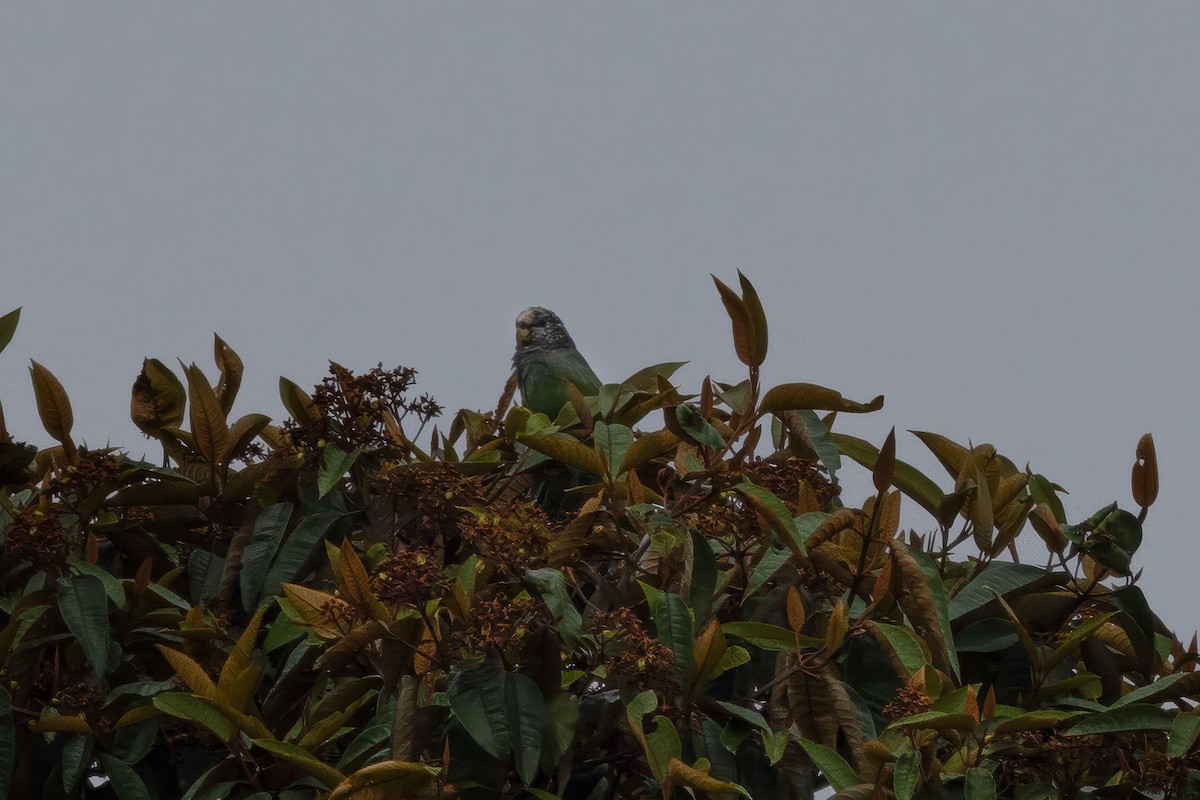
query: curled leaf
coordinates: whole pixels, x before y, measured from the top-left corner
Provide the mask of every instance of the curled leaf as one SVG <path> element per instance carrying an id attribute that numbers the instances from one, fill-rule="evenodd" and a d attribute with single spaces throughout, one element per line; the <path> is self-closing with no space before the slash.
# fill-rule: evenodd
<path id="1" fill-rule="evenodd" d="M 1151 434 L 1147 433 L 1140 438 L 1135 451 L 1136 460 L 1133 466 L 1131 480 L 1133 497 L 1138 506 L 1147 510 L 1156 500 L 1159 487 L 1157 458 L 1155 448 Z"/>

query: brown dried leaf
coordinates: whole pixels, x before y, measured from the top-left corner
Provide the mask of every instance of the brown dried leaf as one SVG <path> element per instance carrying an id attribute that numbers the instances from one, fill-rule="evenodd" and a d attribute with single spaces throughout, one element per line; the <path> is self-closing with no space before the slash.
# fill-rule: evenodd
<path id="1" fill-rule="evenodd" d="M 1135 453 L 1136 459 L 1132 469 L 1131 481 L 1133 498 L 1138 505 L 1144 509 L 1149 508 L 1156 500 L 1159 488 L 1158 466 L 1155 448 L 1151 434 L 1146 433 L 1139 440 Z"/>
<path id="2" fill-rule="evenodd" d="M 756 355 L 753 324 L 746 303 L 730 288 L 713 275 L 713 279 L 732 324 L 732 332 L 735 350 L 740 361 L 749 366 L 758 366 L 762 361 L 755 361 Z"/>

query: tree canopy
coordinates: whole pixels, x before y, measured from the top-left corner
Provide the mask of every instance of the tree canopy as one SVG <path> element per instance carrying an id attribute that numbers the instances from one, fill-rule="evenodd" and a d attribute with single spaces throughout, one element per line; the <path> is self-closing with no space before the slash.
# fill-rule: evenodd
<path id="1" fill-rule="evenodd" d="M 759 384 L 768 349 L 767 320 L 755 289 L 741 273 L 736 289 L 714 278 L 735 350 L 746 373 L 684 389 L 671 380 L 680 363 L 656 364 L 586 395 L 570 384 L 555 417 L 514 404 L 511 379 L 493 410 L 445 413 L 407 367 L 350 370 L 336 363 L 312 391 L 281 378 L 282 423 L 257 412 L 231 418 L 244 366 L 232 347 L 215 338 L 216 380 L 199 367 L 145 359 L 130 396 L 133 422 L 163 450 L 155 464 L 74 441 L 69 393 L 45 365 L 30 365 L 39 419 L 58 445 L 38 452 L 0 424 L 0 798 L 434 798 L 572 800 L 705 797 L 806 798 L 828 784 L 840 799 L 1185 797 L 1200 794 L 1200 689 L 1195 636 L 1186 646 L 1156 618 L 1137 582 L 1134 559 L 1159 482 L 1152 438 L 1136 443 L 1130 505 L 1110 504 L 1084 520 L 1068 520 L 1057 483 L 984 444 L 962 444 L 932 432 L 911 432 L 946 471 L 930 477 L 896 457 L 896 432 L 877 444 L 852 435 L 854 416 L 881 409 L 883 396 L 861 402 L 814 383 Z M 865 498 L 844 497 L 838 476 L 854 462 L 870 471 L 874 491 Z M 901 507 L 911 503 L 928 513 L 928 530 L 901 530 Z M 1036 536 L 1045 561 L 1021 563 L 1016 543 Z M 20 312 L 0 317 L 0 351 L 13 336 Z"/>

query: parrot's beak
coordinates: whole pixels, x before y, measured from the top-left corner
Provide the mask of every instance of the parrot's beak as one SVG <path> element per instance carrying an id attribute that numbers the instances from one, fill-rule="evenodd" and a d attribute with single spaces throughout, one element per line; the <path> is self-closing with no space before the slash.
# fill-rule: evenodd
<path id="1" fill-rule="evenodd" d="M 532 332 L 530 328 L 524 327 L 518 327 L 516 330 L 516 341 L 518 346 L 522 346 L 530 337 Z"/>

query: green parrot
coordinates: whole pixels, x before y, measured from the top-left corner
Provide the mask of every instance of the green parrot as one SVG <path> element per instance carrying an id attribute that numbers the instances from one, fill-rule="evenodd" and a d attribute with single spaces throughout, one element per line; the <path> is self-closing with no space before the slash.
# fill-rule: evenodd
<path id="1" fill-rule="evenodd" d="M 559 316 L 543 307 L 530 307 L 521 312 L 516 319 L 516 349 L 512 361 L 516 372 L 523 405 L 536 413 L 543 413 L 553 420 L 569 400 L 564 383 L 572 383 L 583 396 L 596 395 L 600 389 L 600 380 L 576 347 Z"/>

